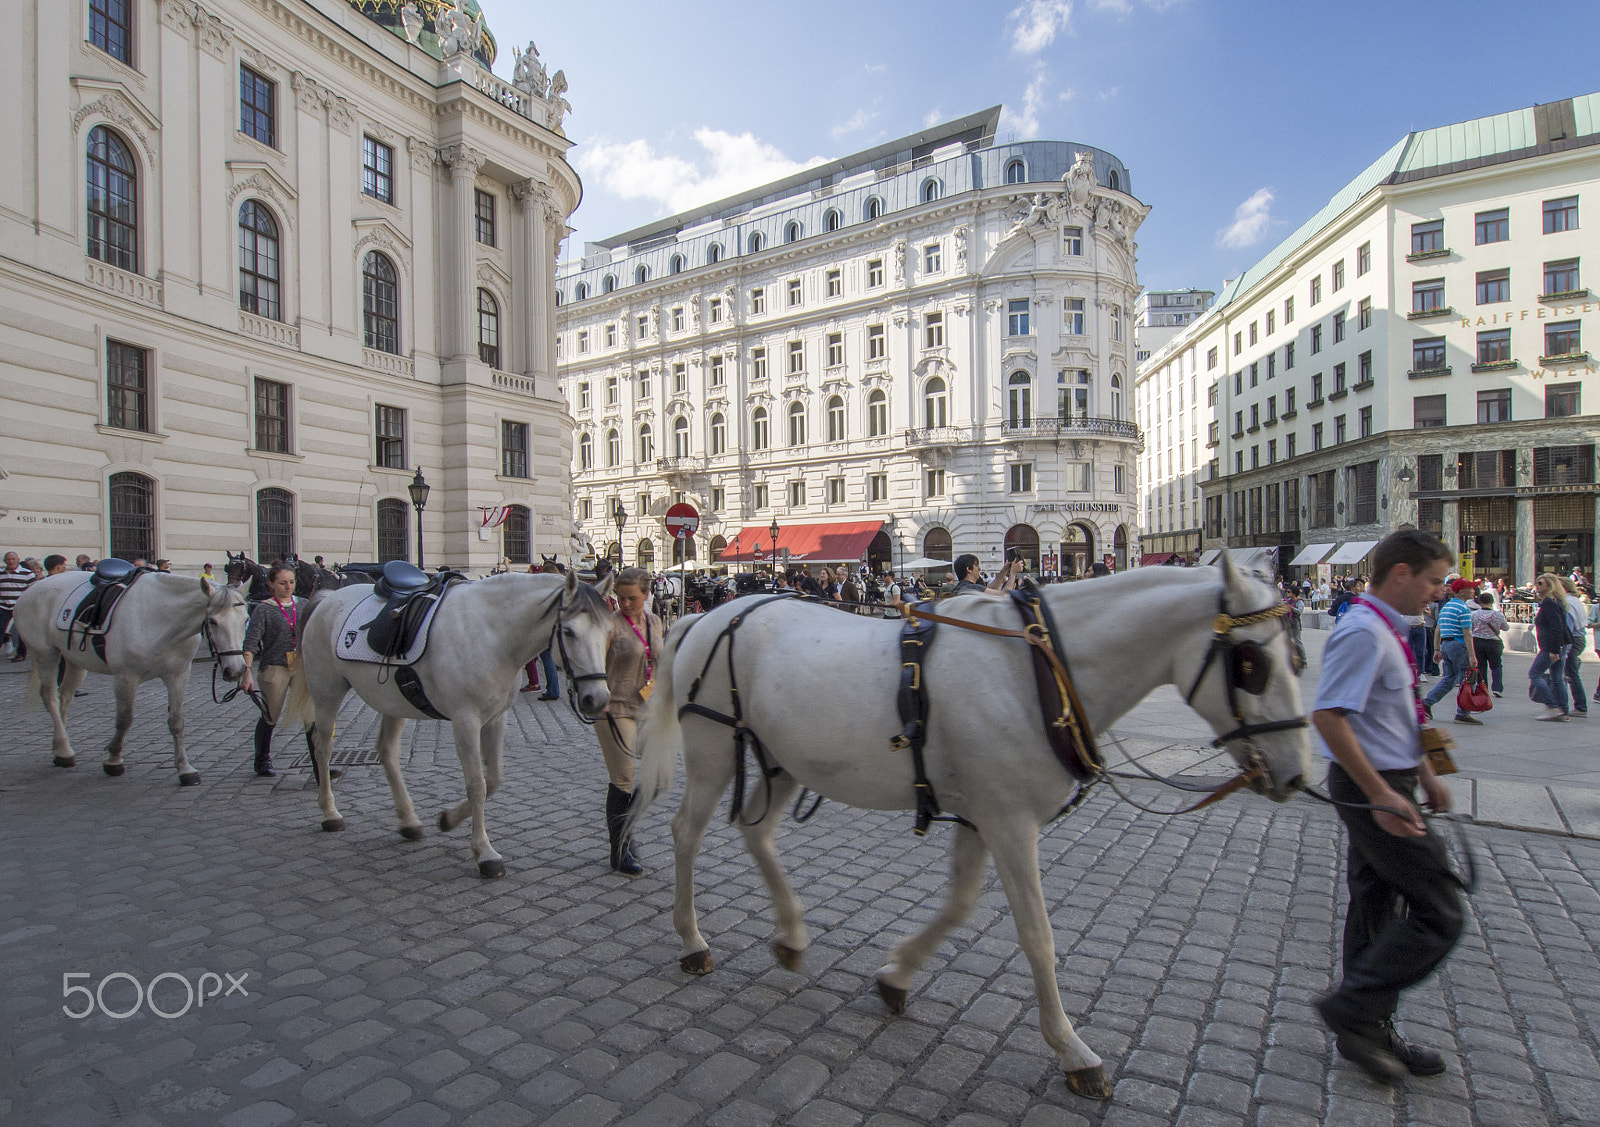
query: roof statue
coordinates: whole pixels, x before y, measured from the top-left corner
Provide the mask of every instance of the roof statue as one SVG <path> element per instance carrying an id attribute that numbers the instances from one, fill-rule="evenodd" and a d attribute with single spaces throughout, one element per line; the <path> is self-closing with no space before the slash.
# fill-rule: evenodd
<path id="1" fill-rule="evenodd" d="M 546 98 L 549 85 L 549 81 L 546 70 L 539 58 L 539 52 L 534 42 L 530 40 L 525 51 L 513 46 L 513 53 L 516 60 L 513 81 L 513 86 L 517 89 L 542 99 Z"/>

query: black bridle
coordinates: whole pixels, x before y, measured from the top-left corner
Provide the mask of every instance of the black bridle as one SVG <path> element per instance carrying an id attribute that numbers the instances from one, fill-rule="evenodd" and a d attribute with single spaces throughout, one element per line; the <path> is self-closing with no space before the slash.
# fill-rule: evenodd
<path id="1" fill-rule="evenodd" d="M 583 674 L 574 673 L 564 641 L 563 628 L 565 617 L 565 590 L 556 593 L 557 620 L 552 632 L 560 658 L 562 669 L 569 682 L 567 698 L 572 711 L 581 723 L 590 726 L 596 724 L 596 719 L 584 716 L 577 704 L 576 689 L 578 684 L 585 681 L 608 680 L 605 670 Z"/>
<path id="2" fill-rule="evenodd" d="M 213 666 L 211 673 L 211 693 L 214 703 L 223 704 L 231 702 L 243 689 L 241 684 L 235 684 L 219 697 L 217 690 L 217 675 L 221 667 L 221 659 L 231 656 L 241 656 L 246 652 L 242 649 L 221 650 L 217 647 L 212 632 L 212 614 L 208 603 L 202 623 L 202 634 L 212 658 Z M 252 688 L 247 692 L 265 719 L 266 707 L 259 690 Z M 247 601 L 241 605 L 248 606 Z"/>
<path id="3" fill-rule="evenodd" d="M 1263 734 L 1307 728 L 1310 723 L 1305 715 L 1257 723 L 1244 718 L 1239 695 L 1240 690 L 1257 697 L 1265 691 L 1270 680 L 1272 660 L 1260 643 L 1248 640 L 1237 643 L 1232 636 L 1234 630 L 1280 618 L 1285 618 L 1284 627 L 1294 660 L 1294 671 L 1297 677 L 1304 665 L 1287 619 L 1293 611 L 1289 604 L 1281 602 L 1272 607 L 1238 616 L 1230 615 L 1225 607 L 1226 591 L 1219 597 L 1219 611 L 1212 625 L 1212 641 L 1205 658 L 1184 699 L 1190 706 L 1213 662 L 1220 664 L 1229 709 L 1236 727 L 1214 740 L 1212 746 L 1220 748 L 1230 743 Z"/>

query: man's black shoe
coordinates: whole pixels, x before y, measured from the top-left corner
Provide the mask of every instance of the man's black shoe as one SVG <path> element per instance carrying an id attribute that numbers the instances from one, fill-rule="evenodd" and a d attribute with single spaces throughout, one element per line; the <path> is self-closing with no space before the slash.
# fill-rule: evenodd
<path id="1" fill-rule="evenodd" d="M 1406 1074 L 1407 1068 L 1390 1048 L 1388 1030 L 1382 1024 L 1349 1019 L 1338 1006 L 1334 994 L 1317 1001 L 1317 1008 L 1325 1023 L 1336 1036 L 1336 1047 L 1339 1055 L 1356 1064 L 1376 1083 L 1394 1084 Z"/>
<path id="2" fill-rule="evenodd" d="M 1413 1076 L 1432 1076 L 1442 1074 L 1446 1069 L 1444 1058 L 1437 1051 L 1408 1043 L 1402 1038 L 1391 1019 L 1383 1024 L 1387 1032 L 1390 1051 Z"/>
<path id="3" fill-rule="evenodd" d="M 559 694 L 552 692 L 544 692 L 536 699 L 543 700 L 554 700 L 559 699 Z"/>

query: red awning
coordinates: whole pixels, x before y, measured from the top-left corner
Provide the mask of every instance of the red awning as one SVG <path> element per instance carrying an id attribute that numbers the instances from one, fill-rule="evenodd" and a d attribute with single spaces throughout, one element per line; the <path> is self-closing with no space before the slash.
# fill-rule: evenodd
<path id="1" fill-rule="evenodd" d="M 1141 559 L 1140 566 L 1151 566 L 1160 565 L 1165 563 L 1173 558 L 1175 553 L 1151 553 L 1143 555 Z"/>
<path id="2" fill-rule="evenodd" d="M 882 520 L 781 526 L 777 549 L 789 549 L 791 563 L 818 564 L 851 563 L 861 560 L 874 538 L 882 528 Z M 745 526 L 713 561 L 719 564 L 771 561 L 773 548 L 769 528 L 761 526 Z M 752 553 L 758 545 L 763 551 L 759 558 Z"/>

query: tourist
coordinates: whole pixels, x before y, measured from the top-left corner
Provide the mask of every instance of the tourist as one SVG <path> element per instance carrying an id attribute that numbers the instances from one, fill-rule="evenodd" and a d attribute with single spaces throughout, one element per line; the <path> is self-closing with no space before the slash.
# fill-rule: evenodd
<path id="1" fill-rule="evenodd" d="M 1529 670 L 1530 696 L 1544 708 L 1537 721 L 1560 722 L 1568 719 L 1567 681 L 1564 672 L 1564 662 L 1569 639 L 1568 607 L 1560 581 L 1554 574 L 1546 573 L 1538 577 L 1533 586 L 1540 600 L 1534 623 L 1538 652 Z"/>
<path id="2" fill-rule="evenodd" d="M 1462 596 L 1467 592 L 1476 590 L 1476 584 L 1470 580 L 1456 579 L 1449 586 L 1449 596 L 1439 611 L 1437 626 L 1442 654 L 1443 673 L 1422 703 L 1429 719 L 1433 718 L 1432 707 L 1452 691 L 1476 675 L 1479 667 L 1474 644 L 1471 609 Z M 1457 706 L 1455 723 L 1481 726 L 1483 721 Z"/>
<path id="3" fill-rule="evenodd" d="M 4 555 L 4 568 L 0 572 L 0 643 L 8 636 L 12 639 L 14 652 L 11 661 L 18 662 L 25 660 L 27 651 L 24 642 L 12 629 L 12 619 L 15 606 L 22 594 L 35 579 L 35 574 L 23 567 L 18 553 L 11 551 Z"/>
<path id="4" fill-rule="evenodd" d="M 1503 696 L 1503 664 L 1504 642 L 1500 635 L 1508 628 L 1507 620 L 1497 608 L 1494 593 L 1489 589 L 1485 589 L 1476 596 L 1478 607 L 1472 611 L 1472 633 L 1474 649 L 1478 656 L 1482 667 L 1486 667 L 1489 673 L 1491 690 L 1496 698 Z"/>
<path id="5" fill-rule="evenodd" d="M 1580 675 L 1581 656 L 1587 645 L 1587 624 L 1589 616 L 1589 608 L 1582 598 L 1576 581 L 1572 579 L 1558 579 L 1563 588 L 1568 611 L 1570 643 L 1567 647 L 1563 664 L 1564 675 L 1571 701 L 1570 715 L 1585 719 L 1588 715 L 1588 701 Z M 1580 569 L 1574 569 L 1576 573 L 1581 574 Z"/>

